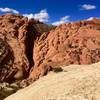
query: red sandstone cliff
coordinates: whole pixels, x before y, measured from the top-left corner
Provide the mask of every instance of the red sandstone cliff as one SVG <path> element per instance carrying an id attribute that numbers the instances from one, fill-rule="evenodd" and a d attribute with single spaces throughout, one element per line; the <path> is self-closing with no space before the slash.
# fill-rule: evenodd
<path id="1" fill-rule="evenodd" d="M 30 68 L 34 65 L 33 56 L 33 52 L 34 40 L 38 37 L 39 37 L 42 32 L 47 32 L 45 31 L 50 30 L 50 28 L 42 23 L 33 19 L 29 20 L 27 19 L 29 18 L 22 17 L 24 16 L 9 14 L 5 14 L 7 15 L 1 15 L 0 18 L 0 81 L 4 81 L 11 82 L 15 80 L 23 79 L 28 77 L 29 75 Z M 46 26 L 45 27 L 49 28 L 44 30 L 43 31 L 42 27 Z"/>
<path id="2" fill-rule="evenodd" d="M 32 69 L 30 74 L 30 78 L 31 78 L 34 80 L 38 79 L 39 77 L 44 75 L 50 70 L 51 70 L 56 67 L 61 67 L 72 64 L 90 64 L 95 63 L 99 61 L 100 61 L 100 19 L 94 19 L 90 21 L 83 21 L 72 23 L 64 24 L 59 26 L 54 30 L 50 30 L 52 31 L 45 33 L 47 34 L 43 34 L 35 44 L 33 49 L 34 53 L 33 55 L 34 63 L 35 63 L 33 68 Z"/>
<path id="3" fill-rule="evenodd" d="M 100 19 L 94 19 L 90 21 L 81 21 L 73 23 L 69 23 L 61 25 L 57 27 L 49 26 L 33 19 L 29 20 L 25 17 L 19 15 L 7 14 L 5 15 L 0 16 L 0 81 L 5 81 L 10 82 L 18 80 L 22 80 L 29 77 L 29 79 L 31 79 L 35 80 L 42 76 L 47 74 L 49 71 L 54 69 L 55 68 L 63 67 L 67 65 L 74 64 L 90 64 L 95 63 L 100 61 Z"/>

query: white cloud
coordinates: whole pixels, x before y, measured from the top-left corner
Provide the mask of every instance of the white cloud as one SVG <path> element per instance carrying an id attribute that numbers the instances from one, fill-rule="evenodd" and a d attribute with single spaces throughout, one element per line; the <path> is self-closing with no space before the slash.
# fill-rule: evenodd
<path id="1" fill-rule="evenodd" d="M 63 24 L 67 22 L 69 22 L 69 20 L 70 16 L 65 16 L 63 17 L 58 21 L 52 23 L 52 25 L 56 25 L 57 26 L 61 24 Z"/>
<path id="2" fill-rule="evenodd" d="M 32 14 L 24 14 L 22 15 L 29 18 L 29 19 L 33 18 L 42 22 L 48 22 L 49 20 L 49 15 L 46 9 L 42 10 L 38 13 L 34 14 L 30 13 Z"/>
<path id="3" fill-rule="evenodd" d="M 100 19 L 97 17 L 91 17 L 86 20 L 90 21 L 94 19 Z"/>
<path id="4" fill-rule="evenodd" d="M 95 5 L 87 4 L 83 4 L 85 5 L 81 5 L 81 9 L 84 10 L 91 10 L 96 9 L 96 6 Z"/>
<path id="5" fill-rule="evenodd" d="M 34 16 L 31 12 L 31 14 L 23 14 L 23 16 L 28 17 L 28 19 L 34 18 Z"/>
<path id="6" fill-rule="evenodd" d="M 91 17 L 87 19 L 89 21 L 94 19 L 94 17 Z"/>
<path id="7" fill-rule="evenodd" d="M 18 14 L 20 12 L 16 10 L 11 8 L 0 8 L 0 11 L 6 13 L 13 13 Z"/>

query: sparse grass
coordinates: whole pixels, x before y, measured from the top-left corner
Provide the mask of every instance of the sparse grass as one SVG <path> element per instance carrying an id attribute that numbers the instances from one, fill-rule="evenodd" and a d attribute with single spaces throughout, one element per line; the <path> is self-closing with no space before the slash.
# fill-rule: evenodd
<path id="1" fill-rule="evenodd" d="M 60 67 L 58 68 L 53 68 L 53 71 L 56 73 L 62 72 L 64 70 Z"/>

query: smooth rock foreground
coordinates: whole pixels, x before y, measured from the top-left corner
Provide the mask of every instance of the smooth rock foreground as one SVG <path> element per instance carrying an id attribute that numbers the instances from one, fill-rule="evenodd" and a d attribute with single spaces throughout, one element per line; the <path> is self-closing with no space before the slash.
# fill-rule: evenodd
<path id="1" fill-rule="evenodd" d="M 51 72 L 48 75 L 41 78 L 35 82 L 31 85 L 21 90 L 5 99 L 6 100 L 100 100 L 100 62 L 95 64 L 89 65 L 72 65 L 64 67 L 62 72 L 57 73 Z"/>

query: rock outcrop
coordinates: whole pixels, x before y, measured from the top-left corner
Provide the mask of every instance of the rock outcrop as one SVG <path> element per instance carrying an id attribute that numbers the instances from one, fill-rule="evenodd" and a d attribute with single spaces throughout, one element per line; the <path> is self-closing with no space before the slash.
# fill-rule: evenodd
<path id="1" fill-rule="evenodd" d="M 3 99 L 10 95 L 14 93 L 18 90 L 19 90 L 19 86 L 17 84 L 13 83 L 14 84 L 4 83 L 0 83 L 0 100 L 5 100 Z"/>
<path id="2" fill-rule="evenodd" d="M 5 99 L 6 100 L 100 100 L 100 62 L 95 64 L 89 65 L 72 65 L 64 67 L 63 66 L 63 71 L 58 73 L 51 72 L 46 76 L 41 78 L 35 82 L 31 85 L 21 90 Z"/>
<path id="3" fill-rule="evenodd" d="M 5 15 L 1 15 L 0 18 L 0 81 L 3 82 L 9 82 L 9 83 L 13 82 L 17 80 L 22 80 L 28 78 L 28 79 L 24 81 L 31 80 L 32 78 L 32 81 L 36 80 L 40 77 L 47 74 L 50 70 L 54 70 L 56 68 L 63 67 L 67 65 L 74 64 L 91 64 L 100 61 L 100 19 L 94 19 L 90 21 L 82 21 L 73 23 L 69 23 L 61 25 L 57 27 L 53 27 L 52 25 L 48 25 L 40 22 L 33 19 L 28 20 L 28 18 L 18 15 L 11 14 L 7 14 Z"/>
<path id="4" fill-rule="evenodd" d="M 34 80 L 35 80 L 44 75 L 49 71 L 55 68 L 56 67 L 63 67 L 67 65 L 74 64 L 90 64 L 95 63 L 99 61 L 100 61 L 100 19 L 94 19 L 90 21 L 83 21 L 72 23 L 64 24 L 57 27 L 56 29 L 52 30 L 51 31 L 41 35 L 41 36 L 37 42 L 36 40 L 33 51 L 34 66 L 31 70 L 31 72 L 29 78 L 31 78 Z"/>
<path id="5" fill-rule="evenodd" d="M 36 38 L 40 36 L 42 32 L 46 32 L 52 28 L 54 27 L 48 27 L 48 25 L 42 23 L 33 19 L 29 20 L 28 19 L 28 18 L 18 15 L 11 14 L 7 14 L 5 15 L 1 15 L 0 18 L 0 81 L 3 82 L 3 81 L 7 82 L 11 82 L 17 80 L 23 79 L 28 77 L 29 76 L 29 72 L 31 68 L 34 64 L 33 58 L 33 54 L 34 40 L 36 40 Z M 44 30 L 44 26 L 46 27 L 49 28 Z"/>

